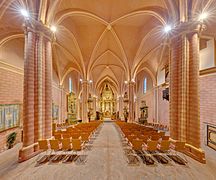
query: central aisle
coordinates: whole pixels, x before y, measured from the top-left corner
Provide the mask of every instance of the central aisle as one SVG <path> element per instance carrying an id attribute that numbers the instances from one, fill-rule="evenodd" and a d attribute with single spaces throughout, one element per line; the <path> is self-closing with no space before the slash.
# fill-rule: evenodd
<path id="1" fill-rule="evenodd" d="M 139 166 L 129 166 L 126 159 L 120 139 L 119 133 L 116 128 L 114 122 L 108 121 L 103 123 L 102 128 L 98 136 L 94 141 L 92 150 L 83 152 L 87 155 L 87 162 L 83 165 L 78 165 L 74 163 L 68 164 L 61 163 L 55 164 L 49 164 L 49 163 L 36 167 L 36 159 L 39 157 L 35 157 L 29 160 L 22 163 L 17 163 L 17 155 L 13 157 L 11 156 L 11 152 L 6 152 L 3 154 L 0 154 L 0 161 L 1 163 L 1 155 L 4 155 L 5 160 L 10 158 L 8 157 L 12 157 L 11 161 L 11 165 L 7 167 L 2 167 L 0 164 L 0 168 L 5 170 L 1 173 L 0 170 L 0 179 L 6 180 L 10 180 L 14 179 L 19 180 L 66 180 L 122 180 L 126 179 L 129 180 L 152 179 L 182 179 L 183 174 L 185 180 L 190 179 L 214 179 L 213 174 L 214 169 L 201 164 L 193 160 L 188 158 L 190 162 L 188 167 L 181 166 L 175 165 L 164 166 L 159 164 L 154 167 L 147 166 L 141 163 Z M 18 148 L 16 148 L 12 154 L 18 154 Z"/>

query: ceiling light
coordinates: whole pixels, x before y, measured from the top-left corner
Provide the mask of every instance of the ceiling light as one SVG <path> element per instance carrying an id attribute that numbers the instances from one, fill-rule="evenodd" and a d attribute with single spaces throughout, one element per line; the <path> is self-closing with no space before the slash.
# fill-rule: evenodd
<path id="1" fill-rule="evenodd" d="M 205 20 L 208 16 L 208 13 L 204 12 L 199 15 L 199 19 L 197 20 L 201 21 Z"/>
<path id="2" fill-rule="evenodd" d="M 129 81 L 124 81 L 125 84 L 129 83 L 127 82 Z"/>
<path id="3" fill-rule="evenodd" d="M 166 25 L 164 28 L 164 32 L 167 33 L 171 31 L 172 29 L 171 25 Z"/>
<path id="4" fill-rule="evenodd" d="M 90 80 L 89 79 L 89 83 L 92 83 L 94 81 Z"/>
<path id="5" fill-rule="evenodd" d="M 25 9 L 21 9 L 20 11 L 23 16 L 27 18 L 29 17 L 29 14 L 27 10 Z"/>
<path id="6" fill-rule="evenodd" d="M 80 79 L 80 83 L 81 82 L 84 80 Z"/>
<path id="7" fill-rule="evenodd" d="M 50 28 L 53 33 L 55 33 L 57 30 L 56 26 L 51 26 L 51 28 Z"/>

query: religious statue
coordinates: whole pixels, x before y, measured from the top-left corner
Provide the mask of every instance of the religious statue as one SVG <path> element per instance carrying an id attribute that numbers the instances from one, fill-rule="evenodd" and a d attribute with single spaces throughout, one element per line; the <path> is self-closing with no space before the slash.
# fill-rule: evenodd
<path id="1" fill-rule="evenodd" d="M 128 113 L 129 115 L 126 105 L 124 108 L 124 113 L 123 113 L 125 121 L 126 123 L 128 119 Z"/>
<path id="2" fill-rule="evenodd" d="M 91 117 L 93 115 L 92 108 L 90 108 L 88 112 L 88 119 L 90 123 Z"/>

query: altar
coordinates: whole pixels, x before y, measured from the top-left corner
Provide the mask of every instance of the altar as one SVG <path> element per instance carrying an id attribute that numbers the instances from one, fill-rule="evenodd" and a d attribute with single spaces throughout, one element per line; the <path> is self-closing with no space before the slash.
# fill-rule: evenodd
<path id="1" fill-rule="evenodd" d="M 111 122 L 114 121 L 110 118 L 105 118 L 104 116 L 104 122 Z"/>
<path id="2" fill-rule="evenodd" d="M 114 98 L 114 94 L 111 89 L 108 85 L 109 84 L 106 84 L 101 94 L 100 99 L 100 112 L 102 113 L 102 117 L 105 118 L 109 118 L 110 120 L 112 116 L 115 111 L 115 106 L 116 106 L 115 104 L 116 102 Z"/>

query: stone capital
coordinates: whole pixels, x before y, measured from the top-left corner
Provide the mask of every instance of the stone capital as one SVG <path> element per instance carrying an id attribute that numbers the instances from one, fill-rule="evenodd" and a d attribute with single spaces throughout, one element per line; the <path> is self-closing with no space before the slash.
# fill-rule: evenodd
<path id="1" fill-rule="evenodd" d="M 175 38 L 182 35 L 195 34 L 193 33 L 201 34 L 206 28 L 206 27 L 202 22 L 196 21 L 190 21 L 186 22 L 182 22 L 174 28 L 174 32 L 169 35 L 169 40 L 171 41 Z"/>
<path id="2" fill-rule="evenodd" d="M 129 87 L 130 86 L 134 86 L 135 85 L 135 81 L 132 80 L 128 82 Z"/>
<path id="3" fill-rule="evenodd" d="M 50 28 L 40 22 L 32 19 L 29 20 L 28 18 L 23 25 L 24 29 L 24 33 L 27 34 L 28 32 L 32 32 L 37 34 L 39 35 L 43 35 L 43 37 L 45 37 L 48 41 L 52 41 L 53 37 L 53 35 L 52 31 L 49 29 Z"/>

